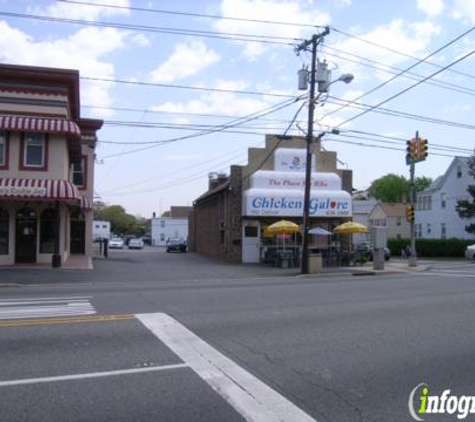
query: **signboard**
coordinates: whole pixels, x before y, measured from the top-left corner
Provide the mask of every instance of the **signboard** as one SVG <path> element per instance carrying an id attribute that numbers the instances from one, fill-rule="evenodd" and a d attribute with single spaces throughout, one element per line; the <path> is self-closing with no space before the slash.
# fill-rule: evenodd
<path id="1" fill-rule="evenodd" d="M 306 149 L 282 148 L 277 148 L 274 153 L 274 169 L 277 171 L 296 172 L 300 172 L 304 173 L 306 166 Z M 316 156 L 312 155 L 312 168 L 315 169 L 316 168 L 315 157 Z"/>
<path id="2" fill-rule="evenodd" d="M 305 173 L 297 173 L 285 171 L 277 171 L 261 170 L 254 173 L 250 179 L 250 188 L 257 188 L 277 190 L 303 190 L 305 185 Z M 336 173 L 321 173 L 313 172 L 311 176 L 311 190 L 341 190 L 341 179 Z"/>
<path id="3" fill-rule="evenodd" d="M 303 192 L 296 190 L 274 190 L 254 188 L 244 191 L 243 198 L 243 205 L 242 214 L 245 216 L 267 216 L 290 217 L 301 217 L 303 214 L 303 202 L 304 204 Z M 312 190 L 310 199 L 309 210 L 309 216 L 314 217 L 350 217 L 352 213 L 351 196 L 346 191 L 324 191 Z"/>
<path id="4" fill-rule="evenodd" d="M 44 197 L 47 191 L 45 187 L 33 187 L 29 186 L 25 187 L 5 186 L 4 187 L 0 186 L 0 196 L 7 196 L 30 197 Z"/>

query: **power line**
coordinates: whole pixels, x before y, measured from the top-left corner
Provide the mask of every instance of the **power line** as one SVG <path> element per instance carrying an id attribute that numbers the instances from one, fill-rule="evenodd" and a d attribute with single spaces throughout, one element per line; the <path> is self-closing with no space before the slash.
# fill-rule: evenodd
<path id="1" fill-rule="evenodd" d="M 242 18 L 200 13 L 182 12 L 159 9 L 143 8 L 127 6 L 120 6 L 107 4 L 82 2 L 70 0 L 57 0 L 58 2 L 67 3 L 109 8 L 130 10 L 142 12 L 162 14 L 196 17 L 213 19 L 224 20 L 247 22 L 271 24 L 289 26 L 294 26 L 316 28 L 324 28 L 321 26 L 310 24 L 279 21 Z"/>
<path id="2" fill-rule="evenodd" d="M 388 47 L 349 33 L 338 29 L 333 27 L 331 27 L 332 30 L 343 35 L 357 40 L 362 42 L 376 47 L 414 60 L 419 60 L 419 58 L 392 48 Z M 470 78 L 475 79 L 474 75 L 469 74 L 452 69 L 446 69 L 450 72 L 454 73 Z M 443 68 L 443 66 L 433 62 L 427 61 L 426 63 L 431 66 L 441 69 Z"/>
<path id="3" fill-rule="evenodd" d="M 407 68 L 402 70 L 398 73 L 392 77 L 385 81 L 379 84 L 375 87 L 351 100 L 349 104 L 350 104 L 363 98 L 385 86 L 399 77 L 403 75 L 420 64 L 427 61 L 430 58 L 434 56 L 443 50 L 447 48 L 467 35 L 475 30 L 475 27 L 472 27 L 458 36 L 426 56 Z M 333 114 L 347 107 L 348 105 L 341 107 L 326 114 L 323 118 Z M 425 80 L 428 80 L 423 78 L 417 82 L 420 83 Z M 438 72 L 433 75 L 435 75 L 441 72 Z"/>
<path id="4" fill-rule="evenodd" d="M 76 19 L 61 18 L 41 15 L 26 14 L 9 12 L 0 12 L 0 15 L 23 19 L 28 19 L 51 22 L 73 24 L 77 25 L 123 29 L 134 31 L 161 33 L 176 35 L 182 35 L 238 41 L 263 43 L 268 44 L 284 45 L 293 46 L 294 38 L 268 35 L 250 34 L 237 34 L 211 31 L 197 30 L 181 28 L 163 27 L 140 25 L 136 25 L 113 22 L 95 21 Z M 285 43 L 283 40 L 289 40 Z"/>
<path id="5" fill-rule="evenodd" d="M 103 157 L 103 159 L 115 157 L 150 149 L 165 144 L 179 141 L 187 139 L 206 135 L 222 131 L 222 130 L 231 128 L 243 123 L 257 119 L 260 117 L 273 113 L 289 106 L 301 99 L 301 95 L 300 97 L 295 97 L 291 100 L 287 100 L 267 108 L 258 112 L 251 113 L 243 118 L 236 119 L 226 124 L 220 125 L 215 128 L 196 133 L 161 141 L 159 144 L 153 145 L 148 147 L 140 148 L 122 153 L 114 154 Z"/>
<path id="6" fill-rule="evenodd" d="M 118 79 L 81 76 L 80 79 L 85 80 L 101 82 L 114 83 L 143 86 L 164 88 L 183 89 L 214 92 L 230 93 L 248 95 L 266 96 L 282 98 L 296 98 L 292 95 L 273 93 L 267 93 L 258 91 L 242 90 L 237 90 L 221 88 L 203 87 L 187 85 L 169 84 L 140 81 L 135 81 Z"/>
<path id="7" fill-rule="evenodd" d="M 475 50 L 473 50 L 439 70 L 428 76 L 422 80 L 417 82 L 396 94 L 382 101 L 368 109 L 340 123 L 336 126 L 339 127 L 362 116 L 388 102 L 398 97 L 419 85 L 425 81 L 430 79 L 469 57 L 474 54 L 475 54 Z"/>

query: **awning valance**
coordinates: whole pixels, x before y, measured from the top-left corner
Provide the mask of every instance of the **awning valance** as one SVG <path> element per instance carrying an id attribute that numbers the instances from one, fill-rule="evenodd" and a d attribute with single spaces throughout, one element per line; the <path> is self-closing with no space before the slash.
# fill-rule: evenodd
<path id="1" fill-rule="evenodd" d="M 82 196 L 81 195 L 80 202 L 80 207 L 85 211 L 91 211 L 93 208 L 92 204 L 88 197 Z"/>
<path id="2" fill-rule="evenodd" d="M 2 178 L 0 178 L 0 200 L 10 199 L 13 200 L 55 200 L 81 205 L 81 196 L 76 186 L 65 180 L 39 179 Z"/>
<path id="3" fill-rule="evenodd" d="M 81 137 L 81 132 L 79 126 L 71 120 L 59 118 L 48 118 L 33 116 L 4 115 L 0 115 L 0 130 L 35 132 L 40 132 L 65 134 L 71 137 Z"/>

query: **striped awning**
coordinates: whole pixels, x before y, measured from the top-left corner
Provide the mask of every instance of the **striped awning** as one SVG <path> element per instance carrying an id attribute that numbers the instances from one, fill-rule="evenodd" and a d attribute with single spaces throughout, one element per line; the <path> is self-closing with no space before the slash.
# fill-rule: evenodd
<path id="1" fill-rule="evenodd" d="M 93 208 L 92 204 L 88 197 L 82 196 L 81 195 L 80 202 L 80 207 L 85 211 L 91 211 Z"/>
<path id="2" fill-rule="evenodd" d="M 0 115 L 0 130 L 33 132 L 40 132 L 65 134 L 71 137 L 81 137 L 81 132 L 79 126 L 71 120 L 59 118 L 48 118 L 32 116 L 4 115 Z"/>
<path id="3" fill-rule="evenodd" d="M 55 200 L 81 205 L 81 196 L 76 186 L 65 180 L 39 179 L 2 178 L 0 178 L 0 200 L 10 199 L 13 200 Z"/>

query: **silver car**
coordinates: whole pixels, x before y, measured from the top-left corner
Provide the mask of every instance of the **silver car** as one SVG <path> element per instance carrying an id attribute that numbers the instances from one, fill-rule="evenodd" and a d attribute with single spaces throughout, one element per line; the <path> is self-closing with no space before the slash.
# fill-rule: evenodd
<path id="1" fill-rule="evenodd" d="M 108 245 L 109 249 L 123 249 L 124 247 L 124 240 L 120 238 L 113 238 L 109 241 Z"/>
<path id="2" fill-rule="evenodd" d="M 468 246 L 467 247 L 465 252 L 465 256 L 466 258 L 475 262 L 475 244 L 472 245 Z"/>

